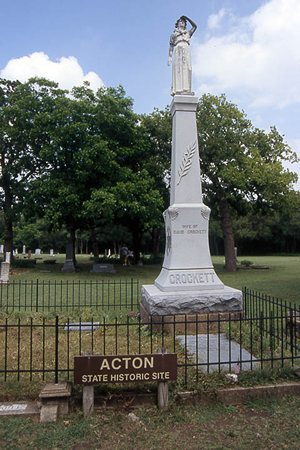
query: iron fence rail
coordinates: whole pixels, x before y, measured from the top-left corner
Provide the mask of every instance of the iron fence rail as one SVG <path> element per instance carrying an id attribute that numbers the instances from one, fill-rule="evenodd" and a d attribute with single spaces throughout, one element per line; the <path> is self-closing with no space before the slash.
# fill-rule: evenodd
<path id="1" fill-rule="evenodd" d="M 0 284 L 0 311 L 8 312 L 19 311 L 46 312 L 49 311 L 60 312 L 86 308 L 92 308 L 104 310 L 115 310 L 119 309 L 134 310 L 139 306 L 140 286 L 139 281 L 134 279 L 118 280 L 74 281 L 63 280 L 61 281 L 51 280 L 47 281 L 38 279 L 28 281 L 18 280 L 14 280 L 8 284 Z"/>
<path id="2" fill-rule="evenodd" d="M 251 295 L 245 290 L 244 295 L 245 312 L 240 315 L 233 314 L 197 315 L 192 319 L 188 316 L 169 316 L 157 322 L 157 317 L 151 317 L 148 323 L 143 323 L 138 314 L 129 314 L 126 320 L 117 318 L 109 321 L 104 317 L 95 317 L 90 319 L 89 324 L 79 317 L 77 322 L 61 318 L 57 315 L 54 319 L 44 318 L 40 319 L 7 317 L 0 322 L 0 380 L 4 381 L 25 379 L 50 380 L 55 382 L 73 379 L 73 366 L 74 356 L 86 353 L 106 355 L 129 354 L 151 354 L 163 348 L 170 352 L 176 352 L 178 356 L 178 369 L 180 381 L 186 385 L 198 382 L 203 373 L 220 372 L 225 371 L 234 372 L 299 365 L 300 354 L 299 331 L 290 320 L 300 316 L 297 307 L 290 304 L 287 308 L 284 302 L 280 308 L 280 301 L 275 301 L 275 309 L 273 299 L 267 306 L 268 298 Z M 259 306 L 263 298 L 264 303 Z"/>

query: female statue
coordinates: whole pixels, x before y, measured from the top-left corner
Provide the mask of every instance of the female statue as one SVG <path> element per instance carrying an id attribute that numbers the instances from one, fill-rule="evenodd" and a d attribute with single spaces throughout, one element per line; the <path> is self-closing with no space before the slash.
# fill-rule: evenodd
<path id="1" fill-rule="evenodd" d="M 190 39 L 196 30 L 197 26 L 193 21 L 186 16 L 181 16 L 177 21 L 175 25 L 175 29 L 170 38 L 169 56 L 168 65 L 172 64 L 172 84 L 171 93 L 172 95 L 179 94 L 192 94 L 191 87 L 192 68 L 191 67 Z M 187 30 L 187 22 L 191 24 L 191 29 Z"/>

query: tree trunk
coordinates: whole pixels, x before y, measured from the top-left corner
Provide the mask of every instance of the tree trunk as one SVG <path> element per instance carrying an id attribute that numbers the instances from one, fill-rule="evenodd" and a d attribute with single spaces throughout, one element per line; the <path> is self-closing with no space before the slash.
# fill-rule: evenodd
<path id="1" fill-rule="evenodd" d="M 75 238 L 76 231 L 74 227 L 69 227 L 68 232 L 69 232 L 69 236 L 66 248 L 66 257 L 63 268 L 62 267 L 62 272 L 71 272 L 69 273 L 75 272 L 77 263 L 76 264 L 75 246 L 75 242 L 76 236 Z"/>
<path id="2" fill-rule="evenodd" d="M 235 251 L 234 238 L 231 219 L 230 214 L 229 206 L 227 201 L 225 198 L 221 198 L 219 205 L 220 211 L 221 225 L 223 233 L 224 242 L 225 262 L 225 269 L 231 272 L 237 271 Z"/>
<path id="3" fill-rule="evenodd" d="M 95 260 L 98 258 L 99 258 L 99 247 L 97 239 L 96 231 L 95 228 L 93 228 L 91 229 L 91 233 L 92 247 L 93 253 Z"/>
<path id="4" fill-rule="evenodd" d="M 140 259 L 141 246 L 142 234 L 142 230 L 139 222 L 137 221 L 135 222 L 133 222 L 131 228 L 133 239 L 133 247 L 134 259 L 134 263 L 138 263 Z"/>
<path id="5" fill-rule="evenodd" d="M 153 228 L 151 232 L 152 242 L 152 252 L 154 256 L 157 256 L 159 254 L 160 250 L 160 245 L 161 229 L 157 228 Z"/>
<path id="6" fill-rule="evenodd" d="M 71 227 L 69 227 L 68 232 L 68 237 L 66 253 L 66 259 L 72 259 L 75 265 L 76 265 L 76 250 L 75 246 L 76 242 L 76 232 L 75 228 Z"/>
<path id="7" fill-rule="evenodd" d="M 7 214 L 4 208 L 4 254 L 5 256 L 6 252 L 10 252 L 11 254 L 11 261 L 13 257 L 13 224 L 9 213 Z"/>
<path id="8" fill-rule="evenodd" d="M 8 176 L 5 169 L 4 158 L 3 154 L 1 159 L 2 179 L 2 186 L 4 194 L 4 202 L 3 206 L 4 220 L 4 257 L 7 251 L 11 253 L 11 261 L 13 258 L 13 201 L 13 197 L 10 186 L 10 182 L 9 175 Z"/>

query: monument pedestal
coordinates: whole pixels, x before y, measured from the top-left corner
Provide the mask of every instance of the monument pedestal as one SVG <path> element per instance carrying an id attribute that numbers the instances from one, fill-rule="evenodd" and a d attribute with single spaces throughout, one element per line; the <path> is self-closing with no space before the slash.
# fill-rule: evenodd
<path id="1" fill-rule="evenodd" d="M 172 153 L 170 207 L 163 214 L 165 223 L 166 237 L 165 255 L 162 269 L 154 284 L 142 287 L 141 315 L 144 321 L 148 321 L 151 316 L 192 315 L 217 313 L 240 313 L 242 309 L 242 292 L 224 285 L 215 272 L 210 255 L 208 235 L 210 208 L 203 204 L 196 119 L 198 99 L 191 95 L 175 95 L 171 104 L 172 124 Z"/>
<path id="2" fill-rule="evenodd" d="M 141 305 L 143 309 L 143 314 L 157 316 L 183 314 L 189 315 L 214 313 L 235 312 L 241 312 L 241 307 L 242 295 L 241 291 L 223 285 L 223 289 L 213 289 L 197 291 L 175 291 L 163 292 L 154 285 L 144 285 L 142 288 L 142 298 Z"/>

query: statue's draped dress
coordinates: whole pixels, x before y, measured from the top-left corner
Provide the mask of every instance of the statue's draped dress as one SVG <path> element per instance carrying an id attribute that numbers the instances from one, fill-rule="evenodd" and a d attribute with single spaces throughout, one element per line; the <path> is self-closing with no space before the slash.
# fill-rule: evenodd
<path id="1" fill-rule="evenodd" d="M 178 94 L 191 93 L 191 80 L 192 72 L 191 63 L 190 44 L 189 46 L 190 38 L 190 31 L 184 30 L 175 30 L 170 39 L 170 44 L 173 48 L 172 61 L 172 83 L 171 94 L 173 95 Z"/>

